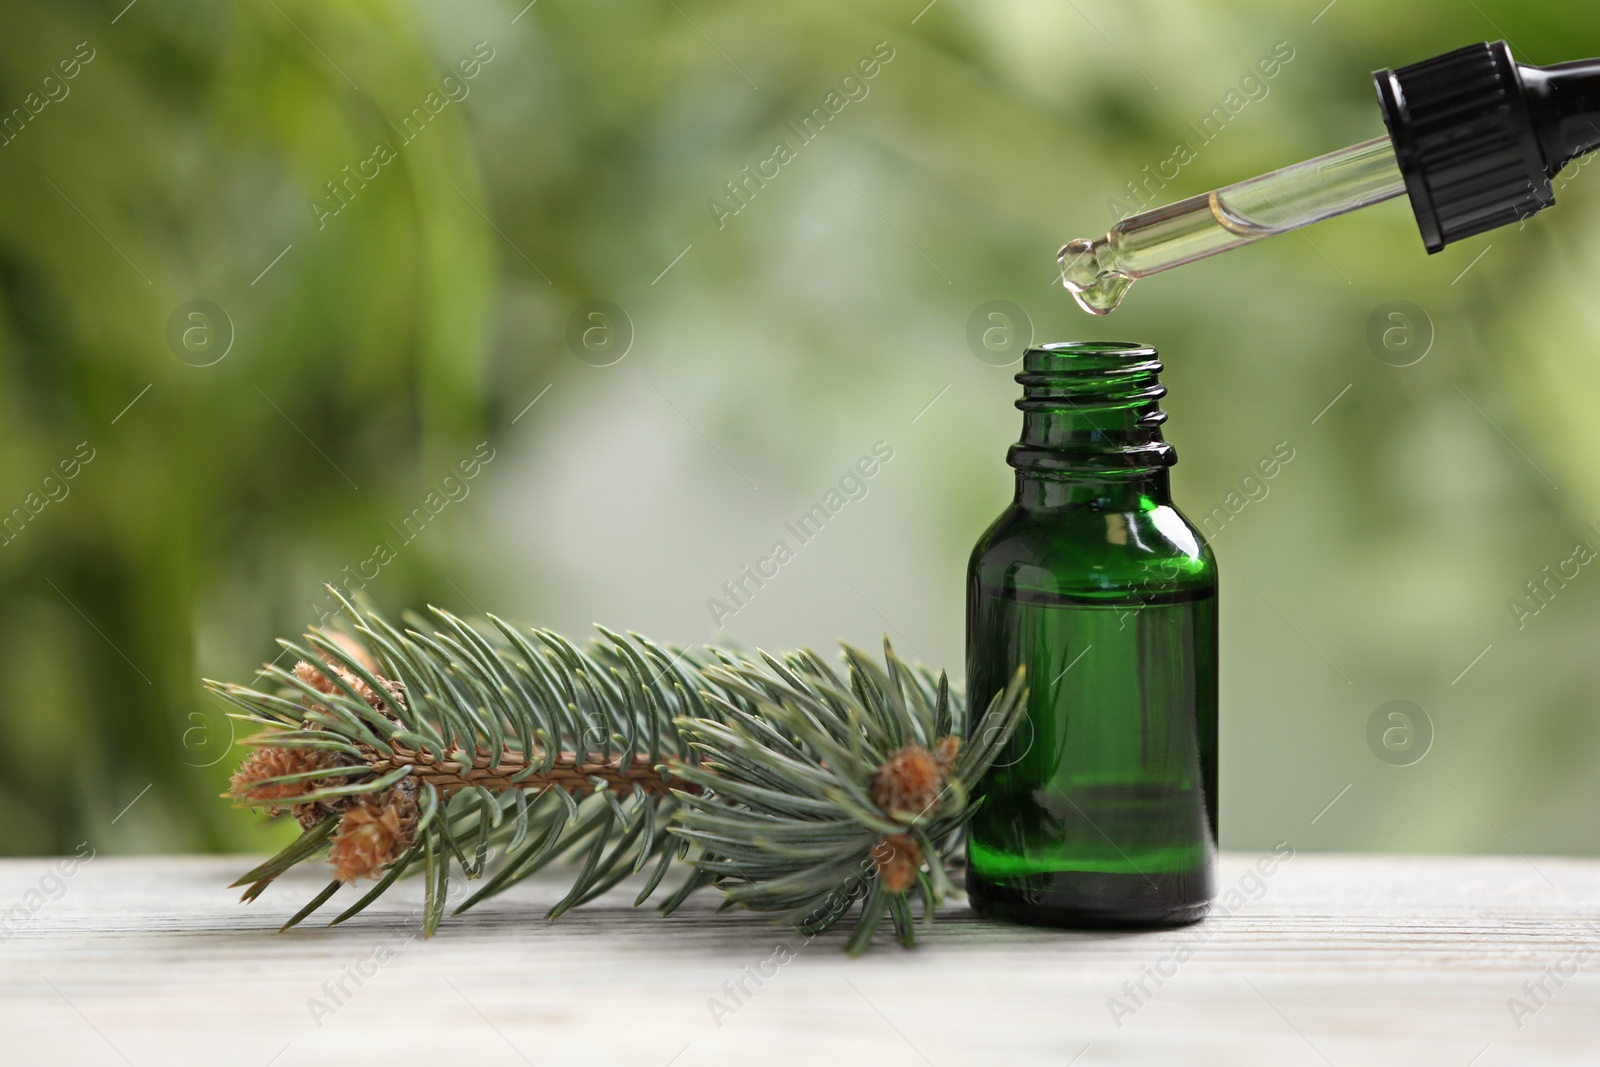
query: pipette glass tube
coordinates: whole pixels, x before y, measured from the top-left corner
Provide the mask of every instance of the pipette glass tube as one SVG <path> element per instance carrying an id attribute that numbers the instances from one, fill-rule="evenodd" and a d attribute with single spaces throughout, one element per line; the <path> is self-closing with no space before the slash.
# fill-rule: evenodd
<path id="1" fill-rule="evenodd" d="M 1426 250 L 1433 255 L 1452 243 L 1528 218 L 1554 204 L 1552 181 L 1566 164 L 1600 148 L 1600 58 L 1543 67 L 1516 64 L 1505 41 L 1474 44 L 1400 68 L 1375 71 L 1373 78 L 1387 136 L 1125 219 L 1100 238 L 1074 240 L 1060 250 L 1062 282 L 1085 311 L 1104 315 L 1116 307 L 1134 280 L 1406 194 Z"/>
<path id="2" fill-rule="evenodd" d="M 1116 307 L 1135 280 L 1405 194 L 1407 186 L 1389 137 L 1382 137 L 1122 220 L 1101 238 L 1072 240 L 1058 253 L 1063 283 L 1083 310 L 1103 316 Z"/>

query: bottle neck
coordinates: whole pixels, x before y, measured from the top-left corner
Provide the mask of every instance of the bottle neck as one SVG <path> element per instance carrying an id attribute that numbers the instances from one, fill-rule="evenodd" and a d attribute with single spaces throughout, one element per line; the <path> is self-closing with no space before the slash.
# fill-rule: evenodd
<path id="1" fill-rule="evenodd" d="M 1166 416 L 1158 404 L 1167 391 L 1158 381 L 1161 364 L 1153 347 L 1115 342 L 1085 342 L 1044 346 L 1027 350 L 1023 372 L 1015 378 L 1025 389 L 1016 406 L 1024 413 L 1022 436 L 1008 452 L 1008 463 L 1017 470 L 1016 505 L 1031 510 L 1086 510 L 1129 511 L 1170 502 L 1168 468 L 1177 460 L 1173 449 L 1161 436 Z"/>
<path id="2" fill-rule="evenodd" d="M 1061 477 L 1025 471 L 1016 471 L 1014 505 L 1031 512 L 1057 512 L 1080 511 L 1128 512 L 1146 510 L 1151 506 L 1171 505 L 1169 472 L 1165 469 L 1141 474 L 1116 474 L 1102 477 L 1088 476 Z"/>

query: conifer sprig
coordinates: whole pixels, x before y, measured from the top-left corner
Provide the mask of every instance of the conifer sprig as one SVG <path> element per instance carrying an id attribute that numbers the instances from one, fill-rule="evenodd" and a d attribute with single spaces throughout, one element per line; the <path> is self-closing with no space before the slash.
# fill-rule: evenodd
<path id="1" fill-rule="evenodd" d="M 233 778 L 231 797 L 297 819 L 303 830 L 294 843 L 237 881 L 252 901 L 281 873 L 317 855 L 328 857 L 336 877 L 284 926 L 305 920 L 347 883 L 374 876 L 377 884 L 331 920 L 334 925 L 359 913 L 404 875 L 424 875 L 424 932 L 432 935 L 445 913 L 452 877 L 482 881 L 454 910 L 462 912 L 566 857 L 578 868 L 570 888 L 548 918 L 594 899 L 633 875 L 645 875 L 635 906 L 651 898 L 675 866 L 685 875 L 659 908 L 669 914 L 697 889 L 713 886 L 733 905 L 748 906 L 815 933 L 857 913 L 847 949 L 862 952 L 887 917 L 903 945 L 913 944 L 913 903 L 930 919 L 946 893 L 960 828 L 974 809 L 968 791 L 1013 731 L 1026 699 L 1021 674 L 969 726 L 961 693 L 923 667 L 905 665 L 885 640 L 883 665 L 846 645 L 838 668 L 808 650 L 777 657 L 722 648 L 682 649 L 607 630 L 585 649 L 548 630 L 522 630 L 493 616 L 476 625 L 434 608 L 435 627 L 409 616 L 404 630 L 343 600 L 352 633 L 313 629 L 302 642 L 279 642 L 300 660 L 291 668 L 265 667 L 263 688 L 207 681 L 261 731 L 243 740 L 254 749 Z"/>

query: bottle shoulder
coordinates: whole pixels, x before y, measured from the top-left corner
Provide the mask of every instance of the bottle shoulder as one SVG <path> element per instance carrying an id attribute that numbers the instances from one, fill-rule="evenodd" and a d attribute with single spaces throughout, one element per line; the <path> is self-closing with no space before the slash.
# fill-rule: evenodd
<path id="1" fill-rule="evenodd" d="M 1029 510 L 1014 504 L 1004 511 L 975 544 L 968 573 L 973 581 L 989 588 L 1031 591 L 1049 595 L 1078 596 L 1135 591 L 1194 595 L 1214 591 L 1217 582 L 1215 557 L 1200 531 L 1174 505 L 1162 504 L 1133 511 L 1078 509 Z"/>

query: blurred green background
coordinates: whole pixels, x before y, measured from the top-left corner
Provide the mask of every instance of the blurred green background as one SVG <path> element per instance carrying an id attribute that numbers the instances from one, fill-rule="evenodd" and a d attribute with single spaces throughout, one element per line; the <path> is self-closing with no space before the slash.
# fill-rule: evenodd
<path id="1" fill-rule="evenodd" d="M 262 849 L 286 831 L 216 799 L 238 755 L 200 677 L 242 680 L 325 609 L 321 582 L 359 583 L 378 606 L 486 610 L 580 634 L 595 620 L 676 641 L 737 640 L 770 647 L 889 635 L 911 656 L 960 668 L 965 554 L 1009 496 L 1016 373 L 968 347 L 968 319 L 988 300 L 1021 306 L 1040 341 L 1110 336 L 1156 343 L 1166 356 L 1177 500 L 1195 519 L 1212 513 L 1224 585 L 1222 831 L 1224 847 L 1593 853 L 1600 848 L 1600 723 L 1594 715 L 1600 568 L 1587 566 L 1539 603 L 1523 587 L 1600 540 L 1599 397 L 1600 170 L 1576 169 L 1541 217 L 1426 257 L 1405 203 L 1395 202 L 1142 283 L 1112 319 L 1089 320 L 1053 282 L 1057 246 L 1105 230 L 1145 176 L 1188 141 L 1198 152 L 1159 193 L 1172 200 L 1380 134 L 1369 71 L 1506 35 L 1524 62 L 1600 56 L 1600 24 L 1555 0 L 1124 3 L 942 0 L 736 4 L 688 0 L 434 2 L 116 0 L 9 4 L 0 20 L 0 508 L 13 518 L 0 547 L 0 852 Z M 894 459 L 718 631 L 707 605 L 880 440 Z M 1424 759 L 1396 767 L 1368 746 L 1369 719 L 1388 700 L 1412 701 L 1433 727 Z M 1233 92 L 1246 102 L 1208 144 L 1189 128 Z M 1245 480 L 1284 441 L 1295 456 L 1270 483 Z M 1288 50 L 1274 77 L 1240 86 L 1259 61 Z M 808 141 L 795 128 L 819 106 L 830 120 Z M 491 456 L 472 479 L 446 477 L 472 456 Z"/>

